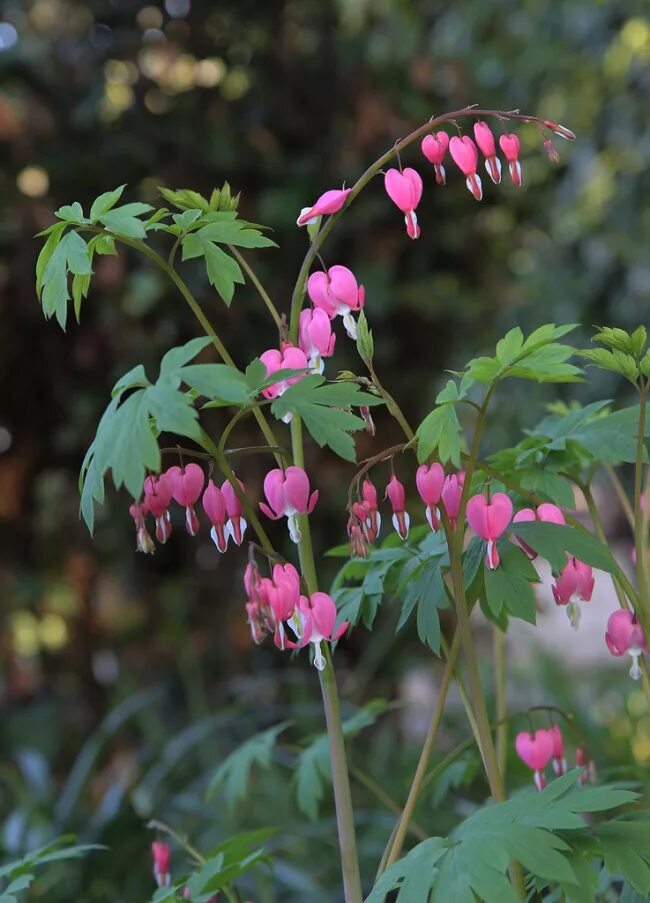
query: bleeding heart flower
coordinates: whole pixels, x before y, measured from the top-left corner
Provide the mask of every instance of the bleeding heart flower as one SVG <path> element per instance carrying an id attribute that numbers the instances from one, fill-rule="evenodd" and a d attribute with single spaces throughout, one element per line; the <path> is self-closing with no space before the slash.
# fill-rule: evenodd
<path id="1" fill-rule="evenodd" d="M 445 482 L 444 468 L 438 463 L 433 463 L 429 466 L 421 464 L 416 473 L 416 485 L 421 498 L 426 507 L 426 518 L 432 530 L 437 531 L 439 527 L 440 512 L 438 508 Z"/>
<path id="2" fill-rule="evenodd" d="M 284 378 L 263 390 L 262 394 L 267 398 L 272 399 L 282 396 L 288 388 L 308 374 L 310 366 L 304 351 L 292 345 L 285 345 L 282 351 L 275 349 L 270 349 L 260 354 L 260 359 L 265 366 L 267 379 L 280 370 L 300 370 L 304 372 L 295 376 Z M 288 412 L 282 419 L 284 423 L 289 423 L 293 417 L 292 413 Z"/>
<path id="3" fill-rule="evenodd" d="M 247 522 L 244 517 L 244 508 L 232 484 L 226 479 L 220 488 L 225 501 L 226 511 L 228 518 L 226 525 L 226 536 L 231 536 L 238 547 L 241 545 L 247 526 Z M 237 482 L 244 495 L 246 491 L 244 484 L 237 478 Z"/>
<path id="4" fill-rule="evenodd" d="M 520 148 L 520 141 L 517 135 L 513 134 L 505 134 L 500 136 L 499 141 L 500 146 L 509 164 L 509 171 L 513 184 L 519 188 L 522 184 L 522 172 L 520 163 L 518 159 Z"/>
<path id="5" fill-rule="evenodd" d="M 410 517 L 408 513 L 405 509 L 405 490 L 403 485 L 394 473 L 386 489 L 386 496 L 389 500 L 393 510 L 392 522 L 395 529 L 398 534 L 403 540 L 407 540 L 410 524 Z"/>
<path id="6" fill-rule="evenodd" d="M 169 845 L 163 841 L 155 841 L 151 844 L 151 848 L 154 864 L 153 872 L 156 883 L 159 888 L 165 887 L 169 887 L 171 883 L 170 864 L 171 855 Z"/>
<path id="7" fill-rule="evenodd" d="M 210 535 L 219 552 L 224 553 L 227 548 L 229 534 L 226 530 L 226 521 L 228 517 L 226 507 L 226 500 L 221 489 L 215 485 L 212 479 L 209 479 L 205 490 L 203 494 L 202 503 L 204 510 L 212 525 Z"/>
<path id="8" fill-rule="evenodd" d="M 556 134 L 566 140 L 575 140 L 575 135 L 572 131 L 565 127 L 551 121 L 544 121 L 544 125 Z"/>
<path id="9" fill-rule="evenodd" d="M 133 503 L 129 508 L 129 512 L 135 523 L 136 531 L 136 550 L 148 554 L 153 554 L 155 551 L 155 545 L 146 525 L 146 516 L 148 513 L 148 507 L 145 501 Z"/>
<path id="10" fill-rule="evenodd" d="M 346 620 L 335 630 L 337 614 L 335 602 L 330 596 L 323 592 L 317 592 L 308 597 L 301 595 L 297 611 L 290 623 L 298 639 L 297 643 L 288 645 L 297 648 L 303 648 L 310 643 L 314 646 L 314 666 L 322 672 L 327 664 L 321 646 L 322 641 L 334 642 L 340 638 L 350 624 Z"/>
<path id="11" fill-rule="evenodd" d="M 517 753 L 522 760 L 534 773 L 534 781 L 537 789 L 541 791 L 546 784 L 543 771 L 548 764 L 553 754 L 554 741 L 548 731 L 539 729 L 533 734 L 526 732 L 519 733 L 515 740 L 515 746 Z"/>
<path id="12" fill-rule="evenodd" d="M 468 189 L 479 202 L 482 198 L 482 185 L 481 180 L 476 171 L 478 163 L 478 150 L 472 139 L 468 136 L 459 137 L 455 136 L 450 139 L 449 149 L 453 160 L 466 177 L 466 185 Z"/>
<path id="13" fill-rule="evenodd" d="M 144 501 L 148 510 L 155 518 L 156 528 L 156 537 L 161 544 L 166 543 L 172 531 L 170 516 L 168 509 L 173 495 L 173 487 L 172 482 L 167 475 L 163 473 L 158 476 L 151 475 L 144 480 Z"/>
<path id="14" fill-rule="evenodd" d="M 363 286 L 358 284 L 356 278 L 350 269 L 341 265 L 334 265 L 327 271 L 317 271 L 311 274 L 307 283 L 307 292 L 315 308 L 323 310 L 331 320 L 338 316 L 342 316 L 345 329 L 349 337 L 356 340 L 357 334 L 357 324 L 352 314 L 359 311 L 363 307 L 365 299 L 365 291 Z"/>
<path id="15" fill-rule="evenodd" d="M 649 650 L 644 632 L 633 611 L 621 609 L 610 615 L 607 624 L 606 640 L 607 646 L 611 654 L 618 657 L 628 653 L 632 659 L 632 665 L 629 673 L 633 679 L 638 680 L 641 676 L 641 670 L 639 660 L 642 654 Z"/>
<path id="16" fill-rule="evenodd" d="M 194 506 L 200 496 L 203 489 L 205 477 L 202 468 L 197 464 L 192 462 L 183 467 L 175 466 L 168 468 L 166 474 L 171 481 L 173 490 L 173 499 L 187 510 L 185 520 L 187 532 L 194 537 L 199 531 L 199 522 L 194 510 Z"/>
<path id="17" fill-rule="evenodd" d="M 476 495 L 469 499 L 467 506 L 467 518 L 471 527 L 478 536 L 487 541 L 487 549 L 485 561 L 488 568 L 494 570 L 499 564 L 499 556 L 495 541 L 504 533 L 511 521 L 513 512 L 512 501 L 505 493 L 494 493 L 489 502 L 483 494 Z"/>
<path id="18" fill-rule="evenodd" d="M 578 602 L 590 602 L 594 587 L 593 571 L 590 566 L 570 556 L 565 567 L 560 576 L 556 577 L 552 589 L 554 600 L 557 605 L 567 606 L 567 614 L 574 629 L 578 628 L 581 615 L 581 610 Z"/>
<path id="19" fill-rule="evenodd" d="M 300 338 L 300 348 L 306 355 L 312 372 L 322 374 L 324 370 L 324 358 L 332 356 L 334 352 L 336 337 L 333 333 L 330 318 L 327 312 L 321 308 L 306 308 L 301 311 L 299 328 Z"/>
<path id="20" fill-rule="evenodd" d="M 474 124 L 474 134 L 476 143 L 485 157 L 485 168 L 493 182 L 497 185 L 501 180 L 501 162 L 496 155 L 496 148 L 493 134 L 486 122 L 479 121 Z"/>
<path id="21" fill-rule="evenodd" d="M 459 513 L 465 479 L 465 473 L 462 471 L 457 472 L 459 473 L 447 475 L 445 479 L 441 496 L 441 500 L 446 513 L 450 521 L 452 528 L 455 528 L 456 521 Z"/>
<path id="22" fill-rule="evenodd" d="M 311 493 L 309 479 L 304 469 L 294 466 L 290 466 L 284 471 L 279 468 L 271 470 L 266 476 L 264 482 L 264 491 L 268 504 L 260 502 L 260 508 L 266 516 L 274 520 L 286 516 L 291 539 L 296 543 L 300 542 L 301 537 L 298 520 L 298 516 L 310 514 L 313 510 L 318 499 L 318 490 Z"/>
<path id="23" fill-rule="evenodd" d="M 385 189 L 390 198 L 405 215 L 405 221 L 407 234 L 412 239 L 416 239 L 421 235 L 415 211 L 421 199 L 423 186 L 421 177 L 414 169 L 407 167 L 403 171 L 393 168 L 386 171 L 384 181 Z"/>
<path id="24" fill-rule="evenodd" d="M 424 137 L 421 146 L 422 154 L 434 165 L 435 176 L 437 184 L 444 186 L 446 183 L 446 175 L 443 163 L 449 144 L 449 137 L 447 133 L 442 130 Z"/>
<path id="25" fill-rule="evenodd" d="M 329 190 L 322 194 L 312 206 L 303 208 L 302 209 L 297 221 L 297 225 L 304 226 L 317 222 L 318 218 L 323 215 L 330 215 L 335 213 L 342 209 L 352 189 L 337 189 L 333 190 Z"/>

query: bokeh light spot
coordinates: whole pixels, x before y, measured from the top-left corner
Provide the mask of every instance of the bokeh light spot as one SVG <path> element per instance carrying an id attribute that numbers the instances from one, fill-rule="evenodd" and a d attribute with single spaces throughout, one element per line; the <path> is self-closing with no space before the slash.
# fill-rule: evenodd
<path id="1" fill-rule="evenodd" d="M 225 100 L 230 101 L 235 101 L 241 98 L 250 88 L 250 79 L 248 73 L 242 69 L 233 69 L 228 74 L 224 80 L 221 87 L 221 93 Z"/>
<path id="2" fill-rule="evenodd" d="M 161 29 L 163 22 L 163 16 L 161 10 L 154 6 L 146 6 L 137 13 L 136 20 L 139 27 L 144 30 L 151 29 Z"/>
<path id="3" fill-rule="evenodd" d="M 165 9 L 170 16 L 174 18 L 181 18 L 187 16 L 190 10 L 191 4 L 190 0 L 165 0 Z"/>
<path id="4" fill-rule="evenodd" d="M 11 23 L 5 22 L 0 22 L 0 51 L 7 50 L 13 47 L 18 42 L 18 33 L 15 27 Z"/>
<path id="5" fill-rule="evenodd" d="M 226 75 L 227 69 L 226 65 L 223 60 L 216 58 L 200 60 L 196 67 L 196 85 L 207 88 L 214 87 L 221 83 Z"/>
<path id="6" fill-rule="evenodd" d="M 59 614 L 50 612 L 44 615 L 39 624 L 39 635 L 42 646 L 51 651 L 57 651 L 66 645 L 69 638 L 69 634 L 66 622 Z"/>
<path id="7" fill-rule="evenodd" d="M 28 166 L 21 170 L 17 177 L 16 182 L 19 189 L 24 195 L 35 198 L 44 196 L 49 191 L 49 178 L 48 174 L 44 168 L 39 166 Z"/>

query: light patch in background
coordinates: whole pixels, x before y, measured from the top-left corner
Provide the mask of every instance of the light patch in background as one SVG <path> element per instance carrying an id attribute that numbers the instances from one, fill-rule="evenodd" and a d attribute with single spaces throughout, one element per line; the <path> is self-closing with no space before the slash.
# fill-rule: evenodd
<path id="1" fill-rule="evenodd" d="M 17 186 L 24 195 L 35 198 L 44 196 L 49 191 L 49 177 L 47 171 L 42 167 L 33 165 L 26 167 L 20 171 L 16 179 Z"/>
<path id="2" fill-rule="evenodd" d="M 188 15 L 191 7 L 191 0 L 166 0 L 165 5 L 165 9 L 170 16 L 174 18 L 182 18 Z"/>
<path id="3" fill-rule="evenodd" d="M 5 22 L 0 22 L 0 51 L 8 50 L 15 46 L 18 40 L 18 33 L 15 27 L 11 23 Z"/>

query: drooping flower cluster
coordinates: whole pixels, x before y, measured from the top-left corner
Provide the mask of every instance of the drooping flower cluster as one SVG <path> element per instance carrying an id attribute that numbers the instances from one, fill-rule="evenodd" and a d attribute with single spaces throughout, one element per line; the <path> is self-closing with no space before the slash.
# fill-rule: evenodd
<path id="1" fill-rule="evenodd" d="M 294 566 L 289 563 L 274 566 L 271 578 L 261 577 L 256 565 L 250 562 L 243 577 L 248 600 L 245 606 L 252 638 L 255 643 L 261 643 L 266 634 L 272 634 L 277 648 L 295 650 L 312 644 L 315 668 L 322 671 L 327 664 L 322 648 L 322 642 L 334 642 L 340 638 L 348 627 L 347 620 L 336 627 L 337 613 L 335 601 L 327 593 L 315 592 L 308 596 L 301 594 L 300 577 Z"/>
<path id="2" fill-rule="evenodd" d="M 185 523 L 187 532 L 192 536 L 197 536 L 201 524 L 194 507 L 202 495 L 202 507 L 211 524 L 211 538 L 220 552 L 225 552 L 230 538 L 237 545 L 241 545 L 247 525 L 244 515 L 244 508 L 232 484 L 226 479 L 219 488 L 209 477 L 206 484 L 204 472 L 198 464 L 193 462 L 186 465 L 174 465 L 159 475 L 149 475 L 144 482 L 142 500 L 131 505 L 129 512 L 134 520 L 136 529 L 136 550 L 152 554 L 155 550 L 155 544 L 147 526 L 146 517 L 151 514 L 155 522 L 155 538 L 162 544 L 166 543 L 172 532 L 170 507 L 173 500 L 185 509 Z M 237 480 L 240 490 L 245 494 L 245 488 L 242 482 Z"/>
<path id="3" fill-rule="evenodd" d="M 416 475 L 417 490 L 425 506 L 425 516 L 432 530 L 437 531 L 440 525 L 440 504 L 453 525 L 458 514 L 464 481 L 464 472 L 446 475 L 443 467 L 438 463 L 420 466 Z M 382 522 L 376 488 L 370 479 L 364 479 L 361 485 L 360 499 L 351 503 L 348 526 L 352 554 L 367 557 L 368 547 L 374 544 L 378 538 Z M 388 500 L 391 507 L 393 527 L 403 540 L 407 539 L 410 527 L 410 515 L 406 508 L 406 489 L 394 472 L 386 488 L 384 498 Z"/>
<path id="4" fill-rule="evenodd" d="M 533 778 L 536 788 L 541 791 L 546 785 L 545 769 L 551 762 L 554 774 L 558 776 L 567 773 L 567 761 L 565 756 L 564 739 L 560 727 L 554 724 L 549 729 L 539 729 L 534 732 L 520 732 L 515 739 L 515 749 L 520 758 L 533 772 Z M 577 747 L 576 752 L 576 765 L 584 767 L 585 771 L 580 780 L 584 783 L 594 772 L 593 763 L 588 763 L 588 759 L 582 747 Z"/>

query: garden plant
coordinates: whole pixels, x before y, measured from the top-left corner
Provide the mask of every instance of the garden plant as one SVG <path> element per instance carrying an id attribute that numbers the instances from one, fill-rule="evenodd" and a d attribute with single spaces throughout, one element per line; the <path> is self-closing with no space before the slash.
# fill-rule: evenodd
<path id="1" fill-rule="evenodd" d="M 106 477 L 129 494 L 138 551 L 150 554 L 184 528 L 192 537 L 208 530 L 219 553 L 240 556 L 243 611 L 254 643 L 274 644 L 281 656 L 310 656 L 322 694 L 327 740 L 309 746 L 300 761 L 296 788 L 306 814 L 315 808 L 316 786 L 332 778 L 341 871 L 340 899 L 353 903 L 398 899 L 401 903 L 507 903 L 518 900 L 639 902 L 650 895 L 650 816 L 634 786 L 597 780 L 598 750 L 588 749 L 571 712 L 550 706 L 508 713 L 505 635 L 513 618 L 535 623 L 538 558 L 552 567 L 554 601 L 567 610 L 566 631 L 579 630 L 581 609 L 592 597 L 595 570 L 611 579 L 611 616 L 602 626 L 602 643 L 631 670 L 650 703 L 650 686 L 644 654 L 650 623 L 648 418 L 650 360 L 646 332 L 598 326 L 588 349 L 567 344 L 574 325 L 543 323 L 527 336 L 515 327 L 499 341 L 493 355 L 476 357 L 451 374 L 420 424 L 409 424 L 399 404 L 400 386 L 385 387 L 374 365 L 373 300 L 355 278 L 353 261 L 327 259 L 327 238 L 362 190 L 387 194 L 405 241 L 435 242 L 435 236 L 421 235 L 416 212 L 425 192 L 469 190 L 477 201 L 504 182 L 525 191 L 525 161 L 520 161 L 519 129 L 538 130 L 540 151 L 557 162 L 556 139 L 574 140 L 569 128 L 526 114 L 469 107 L 432 118 L 384 153 L 350 186 L 328 190 L 295 214 L 309 244 L 286 311 L 270 297 L 256 274 L 249 250 L 275 248 L 266 228 L 242 219 L 228 183 L 207 197 L 189 189 L 160 189 L 166 207 L 122 201 L 124 186 L 100 195 L 86 212 L 78 202 L 58 209 L 37 262 L 37 289 L 44 314 L 65 329 L 72 313 L 78 320 L 92 287 L 93 259 L 127 247 L 141 253 L 170 279 L 204 334 L 164 354 L 156 379 L 138 363 L 117 382 L 80 471 L 81 513 L 92 533 L 96 505 L 104 502 Z M 398 631 L 413 618 L 421 642 L 444 663 L 416 770 L 404 800 L 394 801 L 395 821 L 373 873 L 361 874 L 346 741 L 382 714 L 372 703 L 343 720 L 336 675 L 337 646 L 351 630 L 371 629 L 381 603 L 399 606 Z M 200 850 L 172 825 L 154 821 L 154 901 L 242 900 L 239 882 L 244 873 L 272 865 L 265 830 L 233 836 L 212 850 Z M 480 753 L 489 798 L 446 836 L 422 830 L 414 815 L 419 801 L 442 769 L 432 764 L 450 688 L 456 686 L 465 709 L 468 740 L 442 760 L 445 767 L 474 744 Z M 587 379 L 595 367 L 612 371 L 632 385 L 630 405 L 554 403 L 516 446 L 484 456 L 492 409 L 507 402 L 509 380 L 570 384 Z M 183 279 L 183 263 L 202 259 L 208 281 L 228 307 L 245 278 L 255 287 L 270 319 L 256 358 L 244 367 Z M 319 510 L 319 475 L 306 469 L 305 438 L 341 457 L 348 469 L 348 504 L 339 521 L 348 541 L 327 553 L 343 561 L 332 585 L 324 587 L 309 525 Z M 295 723 L 281 722 L 252 738 L 218 765 L 211 788 L 245 807 L 249 773 L 266 765 Z M 603 470 L 616 488 L 635 539 L 635 579 L 631 580 L 608 546 L 592 483 Z M 482 675 L 474 630 L 480 619 L 492 625 L 494 660 Z M 5 868 L 7 903 L 27 886 L 32 860 Z M 510 742 L 532 773 L 527 787 L 507 777 L 505 766 Z M 336 344 L 355 343 L 359 363 L 355 371 L 336 371 Z M 259 485 L 245 485 L 236 475 L 243 455 L 259 460 Z M 238 425 L 254 417 L 261 438 L 257 445 L 238 445 Z M 371 432 L 376 452 L 357 463 L 354 432 Z M 396 420 L 404 441 L 386 446 L 381 434 L 389 416 Z M 577 494 L 585 501 L 591 522 L 588 528 L 574 515 Z M 616 469 L 633 469 L 633 497 Z M 490 711 L 484 674 L 491 675 L 496 706 Z M 443 635 L 439 615 L 446 608 L 454 627 Z M 289 536 L 285 542 L 270 522 L 285 519 Z M 58 855 L 77 855 L 85 850 L 61 846 Z"/>

